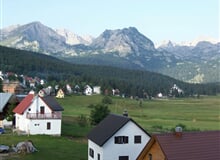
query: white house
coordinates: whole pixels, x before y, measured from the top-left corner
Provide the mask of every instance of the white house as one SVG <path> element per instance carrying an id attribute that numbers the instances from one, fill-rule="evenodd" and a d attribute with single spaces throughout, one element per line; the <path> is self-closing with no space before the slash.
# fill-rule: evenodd
<path id="1" fill-rule="evenodd" d="M 35 96 L 32 92 L 25 97 L 13 111 L 15 114 L 15 125 L 16 129 L 20 130 L 32 135 L 38 134 L 55 135 L 61 135 L 61 126 L 62 114 L 63 108 L 56 102 L 54 98 L 50 96 L 42 97 L 38 95 Z"/>
<path id="2" fill-rule="evenodd" d="M 88 85 L 87 84 L 84 88 L 84 94 L 87 95 L 92 95 L 93 92 L 92 88 Z"/>
<path id="3" fill-rule="evenodd" d="M 99 86 L 94 86 L 93 89 L 93 93 L 96 94 L 101 94 L 101 87 Z"/>
<path id="4" fill-rule="evenodd" d="M 88 160 L 135 160 L 138 156 L 149 140 L 150 139 L 150 135 L 134 121 L 130 118 L 125 116 L 110 114 L 93 129 L 88 135 Z"/>

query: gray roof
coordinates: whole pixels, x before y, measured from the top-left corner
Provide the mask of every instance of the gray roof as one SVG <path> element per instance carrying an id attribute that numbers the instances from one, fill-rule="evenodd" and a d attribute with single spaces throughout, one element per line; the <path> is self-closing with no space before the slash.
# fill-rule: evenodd
<path id="1" fill-rule="evenodd" d="M 63 111 L 64 110 L 52 96 L 47 96 L 45 97 L 41 97 L 46 104 L 54 111 Z"/>
<path id="2" fill-rule="evenodd" d="M 134 121 L 130 118 L 125 116 L 112 114 L 109 114 L 105 119 L 100 122 L 97 126 L 90 131 L 87 137 L 92 141 L 97 144 L 97 145 L 102 146 L 120 129 L 128 122 L 131 121 L 134 123 L 142 130 L 148 135 L 151 136 L 142 128 Z"/>
<path id="3" fill-rule="evenodd" d="M 0 93 L 0 112 L 3 112 L 3 110 L 5 106 L 8 102 L 10 99 L 12 95 L 11 93 Z"/>

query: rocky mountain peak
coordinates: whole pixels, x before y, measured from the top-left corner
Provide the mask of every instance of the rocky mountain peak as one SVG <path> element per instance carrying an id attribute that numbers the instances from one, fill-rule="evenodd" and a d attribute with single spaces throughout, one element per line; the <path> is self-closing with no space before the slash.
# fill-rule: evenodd
<path id="1" fill-rule="evenodd" d="M 98 48 L 102 49 L 102 51 L 106 53 L 111 52 L 118 52 L 121 57 L 126 56 L 130 54 L 140 55 L 141 54 L 145 54 L 143 53 L 149 51 L 153 51 L 155 50 L 153 42 L 149 39 L 143 35 L 134 27 L 130 27 L 128 28 L 113 30 L 105 30 L 100 36 L 95 39 L 94 40 L 91 45 L 96 48 Z"/>
<path id="2" fill-rule="evenodd" d="M 90 36 L 85 36 L 83 37 L 76 34 L 66 29 L 55 29 L 55 30 L 57 33 L 65 38 L 67 44 L 71 45 L 82 44 L 89 45 L 91 43 L 92 39 Z"/>

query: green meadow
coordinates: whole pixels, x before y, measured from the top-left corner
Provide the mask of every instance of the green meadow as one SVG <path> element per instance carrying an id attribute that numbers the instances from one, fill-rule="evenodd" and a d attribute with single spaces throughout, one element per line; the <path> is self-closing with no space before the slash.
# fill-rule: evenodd
<path id="1" fill-rule="evenodd" d="M 144 129 L 151 134 L 165 132 L 169 132 L 177 125 L 181 125 L 185 126 L 185 131 L 195 131 L 216 130 L 220 130 L 220 96 L 200 96 L 200 98 L 191 98 L 169 99 L 138 100 L 118 97 L 111 97 L 113 103 L 108 106 L 112 113 L 118 114 L 122 114 L 124 110 L 127 110 L 130 117 L 138 123 Z M 0 156 L 0 159 L 23 160 L 31 160 L 42 159 L 47 160 L 51 159 L 56 160 L 64 159 L 66 160 L 70 159 L 87 160 L 87 141 L 86 134 L 94 127 L 89 124 L 89 116 L 92 108 L 87 106 L 94 104 L 102 103 L 103 96 L 99 95 L 93 96 L 67 96 L 63 99 L 58 99 L 58 102 L 64 107 L 62 126 L 62 136 L 58 137 L 41 135 L 33 136 L 22 136 L 14 134 L 9 130 L 4 134 L 0 136 L 0 144 L 10 145 L 18 143 L 19 141 L 32 140 L 34 144 L 39 151 L 33 154 L 19 155 L 15 154 L 6 156 Z M 86 117 L 87 121 L 83 123 L 85 125 L 80 125 L 80 116 Z"/>

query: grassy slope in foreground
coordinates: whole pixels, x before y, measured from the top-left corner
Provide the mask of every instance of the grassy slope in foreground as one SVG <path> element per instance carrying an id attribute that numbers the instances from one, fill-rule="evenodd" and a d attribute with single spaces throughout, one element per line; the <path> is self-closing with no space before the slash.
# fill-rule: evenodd
<path id="1" fill-rule="evenodd" d="M 140 101 L 120 98 L 116 97 L 112 98 L 114 103 L 108 106 L 113 113 L 121 114 L 125 108 L 128 110 L 130 116 L 147 131 L 151 133 L 154 132 L 161 132 L 168 131 L 176 125 L 180 123 L 186 125 L 187 129 L 192 130 L 196 129 L 205 130 L 220 130 L 220 96 L 217 97 L 202 97 L 199 99 L 181 99 L 161 100 L 143 101 L 141 104 Z M 58 99 L 59 102 L 64 108 L 63 116 L 62 137 L 57 137 L 40 135 L 34 136 L 19 136 L 11 134 L 6 134 L 0 135 L 0 144 L 12 145 L 20 141 L 28 140 L 28 139 L 32 140 L 39 151 L 33 154 L 25 155 L 13 155 L 8 159 L 13 160 L 19 159 L 22 160 L 34 160 L 38 159 L 51 160 L 49 159 L 58 160 L 62 159 L 69 160 L 76 159 L 83 160 L 87 160 L 87 139 L 85 138 L 92 126 L 81 127 L 76 124 L 76 118 L 82 114 L 86 116 L 89 116 L 91 108 L 86 107 L 90 104 L 96 104 L 101 102 L 103 96 L 66 96 L 65 99 Z"/>

